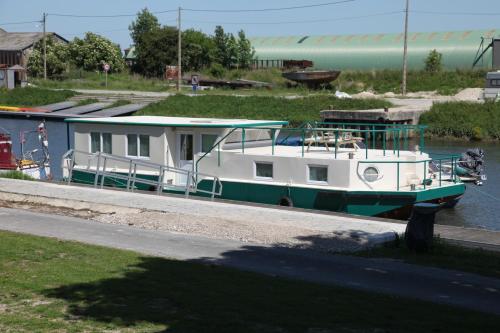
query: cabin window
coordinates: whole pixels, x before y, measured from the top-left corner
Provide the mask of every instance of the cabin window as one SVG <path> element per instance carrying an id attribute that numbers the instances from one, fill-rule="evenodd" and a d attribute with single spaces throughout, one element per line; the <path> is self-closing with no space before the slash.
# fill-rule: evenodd
<path id="1" fill-rule="evenodd" d="M 102 133 L 101 136 L 102 148 L 102 152 L 109 154 L 112 154 L 112 137 L 111 133 Z"/>
<path id="2" fill-rule="evenodd" d="M 273 177 L 273 163 L 267 162 L 256 162 L 255 165 L 255 174 L 256 178 L 263 178 L 272 179 Z"/>
<path id="3" fill-rule="evenodd" d="M 127 134 L 127 155 L 134 157 L 150 157 L 150 139 L 148 135 Z"/>
<path id="4" fill-rule="evenodd" d="M 311 182 L 316 182 L 327 183 L 328 181 L 328 167 L 326 166 L 309 165 L 308 168 L 308 180 Z"/>
<path id="5" fill-rule="evenodd" d="M 139 152 L 141 157 L 149 157 L 150 155 L 150 137 L 146 135 L 139 135 L 139 144 L 140 150 Z"/>
<path id="6" fill-rule="evenodd" d="M 216 141 L 218 137 L 218 135 L 212 134 L 202 134 L 201 137 L 201 152 L 204 153 L 210 151 Z"/>
<path id="7" fill-rule="evenodd" d="M 180 134 L 180 156 L 179 156 L 181 161 L 192 161 L 193 159 L 194 154 L 193 147 L 193 135 L 191 134 Z"/>
<path id="8" fill-rule="evenodd" d="M 112 137 L 111 133 L 107 133 L 91 132 L 90 135 L 90 143 L 91 153 L 101 152 L 109 154 L 112 154 Z"/>
<path id="9" fill-rule="evenodd" d="M 101 152 L 100 136 L 100 133 L 95 132 L 91 132 L 90 134 L 91 144 L 91 153 Z"/>

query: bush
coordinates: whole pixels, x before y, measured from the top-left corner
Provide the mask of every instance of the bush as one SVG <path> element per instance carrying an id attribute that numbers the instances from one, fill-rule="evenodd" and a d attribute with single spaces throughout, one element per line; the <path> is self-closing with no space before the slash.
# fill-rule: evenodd
<path id="1" fill-rule="evenodd" d="M 68 70 L 69 66 L 68 53 L 70 47 L 66 44 L 61 42 L 57 42 L 52 38 L 47 38 L 46 44 L 47 60 L 47 76 L 50 78 L 55 78 L 59 77 Z M 43 39 L 35 44 L 33 51 L 29 57 L 27 68 L 30 75 L 34 77 L 44 77 L 43 44 Z"/>
<path id="2" fill-rule="evenodd" d="M 82 68 L 89 71 L 103 71 L 102 65 L 106 63 L 110 65 L 110 72 L 120 72 L 125 68 L 125 64 L 119 46 L 113 43 L 108 39 L 99 35 L 89 32 L 88 31 L 83 39 L 75 38 L 73 42 L 70 43 L 69 50 L 69 54 L 72 61 L 78 68 Z"/>
<path id="3" fill-rule="evenodd" d="M 464 138 L 480 140 L 481 139 L 500 139 L 500 103 L 488 102 L 482 104 L 469 102 L 448 102 L 434 104 L 430 111 L 422 115 L 420 119 L 421 124 L 429 125 L 429 133 L 439 136 L 451 136 L 459 138 Z"/>
<path id="4" fill-rule="evenodd" d="M 425 61 L 425 71 L 431 73 L 436 73 L 441 71 L 442 69 L 442 54 L 440 53 L 435 49 L 433 49 L 429 54 Z"/>
<path id="5" fill-rule="evenodd" d="M 210 68 L 209 71 L 209 72 L 213 77 L 218 78 L 223 78 L 225 73 L 225 69 L 224 68 L 221 64 L 217 63 L 213 63 Z"/>

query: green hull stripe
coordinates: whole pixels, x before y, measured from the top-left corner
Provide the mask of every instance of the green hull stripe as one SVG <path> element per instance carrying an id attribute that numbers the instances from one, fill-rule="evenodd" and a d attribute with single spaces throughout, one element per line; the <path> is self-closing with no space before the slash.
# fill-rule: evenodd
<path id="1" fill-rule="evenodd" d="M 285 197 L 291 200 L 294 207 L 340 212 L 369 216 L 377 215 L 417 203 L 462 195 L 465 191 L 465 184 L 459 183 L 444 187 L 428 189 L 424 191 L 407 192 L 389 191 L 344 191 L 265 184 L 246 183 L 240 182 L 222 181 L 223 187 L 222 199 L 277 205 Z M 73 174 L 73 181 L 88 184 L 94 184 L 93 175 L 75 170 Z M 106 177 L 105 186 L 125 188 L 126 182 L 122 180 Z M 211 191 L 212 187 L 212 181 L 204 180 L 199 183 L 199 189 Z M 140 190 L 153 190 L 153 186 L 137 183 L 136 188 Z M 139 175 L 137 176 L 151 180 L 156 180 L 157 176 Z M 180 193 L 180 191 L 164 191 L 172 193 Z M 193 194 L 207 197 L 207 194 Z"/>

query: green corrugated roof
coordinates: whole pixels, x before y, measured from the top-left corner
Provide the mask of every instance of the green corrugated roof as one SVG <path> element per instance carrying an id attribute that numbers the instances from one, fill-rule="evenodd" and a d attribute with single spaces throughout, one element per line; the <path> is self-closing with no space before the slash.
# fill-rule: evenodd
<path id="1" fill-rule="evenodd" d="M 400 68 L 402 61 L 403 33 L 392 34 L 378 33 L 379 34 L 335 35 L 256 37 L 250 38 L 252 45 L 255 49 L 257 58 L 263 60 L 300 60 L 304 59 L 312 60 L 318 69 L 360 69 L 383 68 Z M 463 68 L 471 67 L 482 38 L 500 37 L 500 29 L 490 29 L 488 30 L 480 30 L 410 33 L 408 38 L 409 64 L 411 68 L 420 68 L 424 66 L 424 61 L 430 51 L 435 49 L 442 53 L 444 66 L 450 68 L 458 67 Z M 485 63 L 491 64 L 491 51 L 485 57 Z"/>

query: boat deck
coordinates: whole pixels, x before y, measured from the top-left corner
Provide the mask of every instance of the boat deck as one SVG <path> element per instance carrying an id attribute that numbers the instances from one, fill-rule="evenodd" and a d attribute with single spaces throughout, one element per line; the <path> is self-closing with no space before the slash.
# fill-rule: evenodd
<path id="1" fill-rule="evenodd" d="M 273 154 L 272 146 L 254 147 L 244 147 L 244 155 L 274 156 L 300 158 L 331 159 L 349 160 L 349 153 L 353 153 L 353 160 L 366 160 L 368 156 L 368 160 L 385 160 L 400 161 L 415 160 L 419 161 L 428 159 L 429 158 L 427 154 L 415 154 L 415 152 L 407 151 L 399 151 L 399 157 L 397 151 L 389 150 L 373 149 L 364 150 L 366 149 L 338 148 L 335 155 L 335 147 L 330 147 L 328 151 L 324 146 L 312 146 L 308 151 L 306 146 L 303 150 L 301 146 L 285 146 L 275 145 Z M 237 148 L 233 149 L 225 149 L 224 152 L 239 153 L 243 153 L 242 148 Z"/>

